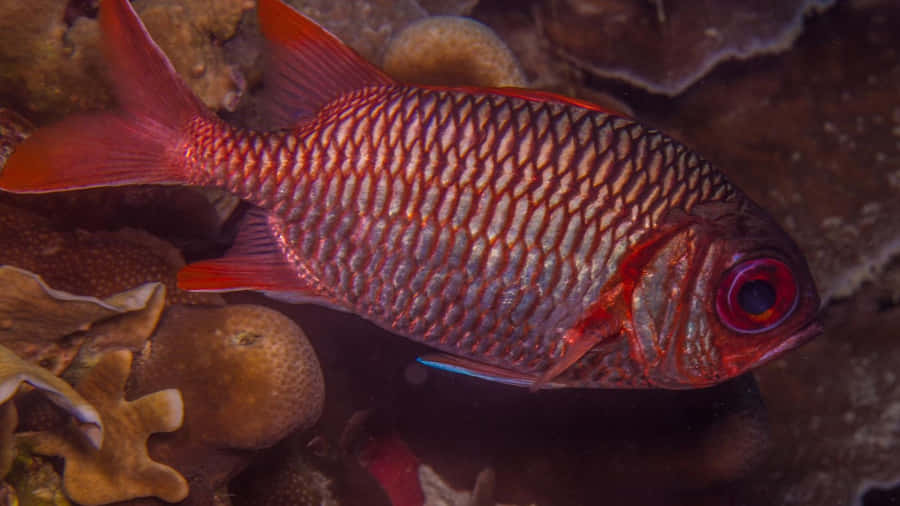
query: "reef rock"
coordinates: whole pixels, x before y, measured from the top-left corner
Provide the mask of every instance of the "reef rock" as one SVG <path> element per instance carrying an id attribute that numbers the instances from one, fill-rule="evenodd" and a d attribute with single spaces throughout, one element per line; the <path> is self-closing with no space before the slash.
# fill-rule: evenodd
<path id="1" fill-rule="evenodd" d="M 868 504 L 861 499 L 866 491 L 877 486 L 896 486 L 900 481 L 900 462 L 897 458 L 897 450 L 900 446 L 900 378 L 897 367 L 900 362 L 900 349 L 895 344 L 900 323 L 900 306 L 877 313 L 877 303 L 870 294 L 861 294 L 831 310 L 826 321 L 826 333 L 796 353 L 784 357 L 758 373 L 760 387 L 769 407 L 772 432 L 772 455 L 743 487 L 743 503 L 783 505 Z"/>
<path id="2" fill-rule="evenodd" d="M 369 0 L 354 2 L 335 2 L 331 0 L 286 0 L 297 10 L 319 23 L 361 54 L 367 60 L 375 62 L 380 61 L 381 53 L 391 37 L 412 22 L 427 16 L 427 12 L 414 0 Z"/>
<path id="3" fill-rule="evenodd" d="M 824 300 L 849 296 L 866 281 L 879 279 L 892 258 L 900 253 L 900 133 L 900 30 L 900 8 L 895 4 L 858 10 L 842 5 L 811 22 L 793 50 L 762 63 L 713 74 L 663 110 L 638 112 L 661 128 L 677 136 L 722 168 L 737 184 L 780 220 L 805 252 Z"/>
<path id="4" fill-rule="evenodd" d="M 14 147 L 28 136 L 33 129 L 33 125 L 28 121 L 17 113 L 7 108 L 0 107 L 0 169 L 4 166 L 6 160 L 13 151 Z"/>
<path id="5" fill-rule="evenodd" d="M 432 15 L 449 15 L 454 16 L 469 15 L 474 8 L 478 5 L 479 0 L 417 0 L 418 4 Z"/>
<path id="6" fill-rule="evenodd" d="M 833 4 L 835 0 L 797 0 L 773 2 L 737 2 L 733 1 L 699 2 L 688 0 L 659 0 L 640 2 L 629 0 L 567 0 L 562 2 L 544 1 L 536 11 L 545 35 L 563 57 L 598 77 L 619 79 L 654 93 L 677 95 L 705 75 L 720 62 L 732 59 L 746 59 L 757 55 L 782 51 L 788 49 L 802 31 L 805 15 L 824 10 Z"/>

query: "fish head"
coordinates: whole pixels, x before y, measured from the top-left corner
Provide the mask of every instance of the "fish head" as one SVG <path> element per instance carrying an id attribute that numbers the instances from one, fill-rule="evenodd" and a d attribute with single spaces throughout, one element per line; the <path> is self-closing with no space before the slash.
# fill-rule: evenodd
<path id="1" fill-rule="evenodd" d="M 648 383 L 661 388 L 694 388 L 712 385 L 744 373 L 808 341 L 823 331 L 817 315 L 821 301 L 805 258 L 796 244 L 767 213 L 749 200 L 741 201 L 698 205 L 691 213 L 676 213 L 669 217 L 675 231 L 657 248 L 640 270 L 630 295 L 630 321 L 634 355 L 638 356 Z"/>

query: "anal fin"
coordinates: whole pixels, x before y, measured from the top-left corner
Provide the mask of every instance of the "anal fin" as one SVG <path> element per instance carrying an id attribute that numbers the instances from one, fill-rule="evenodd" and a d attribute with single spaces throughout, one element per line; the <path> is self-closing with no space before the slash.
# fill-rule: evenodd
<path id="1" fill-rule="evenodd" d="M 180 288 L 191 291 L 204 291 L 221 292 L 247 290 L 253 290 L 265 292 L 274 298 L 285 300 L 322 303 L 323 295 L 302 278 L 297 269 L 287 261 L 273 234 L 269 215 L 260 208 L 249 211 L 241 224 L 233 245 L 224 257 L 192 263 L 181 270 L 178 275 L 178 284 Z"/>

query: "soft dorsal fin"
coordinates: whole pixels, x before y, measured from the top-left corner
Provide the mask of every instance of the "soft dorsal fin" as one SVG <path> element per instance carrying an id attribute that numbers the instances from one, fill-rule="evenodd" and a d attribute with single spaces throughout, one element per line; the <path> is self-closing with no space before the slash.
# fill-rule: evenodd
<path id="1" fill-rule="evenodd" d="M 312 116 L 323 105 L 341 94 L 372 85 L 393 85 L 393 80 L 325 29 L 279 0 L 258 0 L 258 13 L 261 29 L 268 42 L 263 109 L 267 119 L 276 128 L 287 128 L 295 126 L 301 119 Z"/>
<path id="2" fill-rule="evenodd" d="M 626 118 L 630 118 L 631 114 L 587 101 L 570 97 L 547 91 L 534 89 L 511 87 L 486 87 L 464 86 L 423 86 L 430 89 L 452 91 L 459 91 L 467 93 L 488 93 L 492 94 L 518 98 L 536 102 L 549 102 L 575 106 L 616 116 Z"/>

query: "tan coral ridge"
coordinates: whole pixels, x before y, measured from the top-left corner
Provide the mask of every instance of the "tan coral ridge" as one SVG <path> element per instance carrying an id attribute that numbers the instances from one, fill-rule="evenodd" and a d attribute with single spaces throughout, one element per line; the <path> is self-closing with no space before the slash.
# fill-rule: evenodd
<path id="1" fill-rule="evenodd" d="M 40 364 L 54 374 L 59 374 L 69 367 L 79 354 L 92 355 L 113 348 L 141 349 L 145 339 L 150 336 L 162 311 L 165 298 L 165 288 L 159 283 L 147 283 L 102 299 L 74 294 L 49 287 L 43 279 L 35 274 L 9 265 L 0 265 L 0 285 L 4 288 L 0 293 L 0 342 L 24 360 Z"/>

